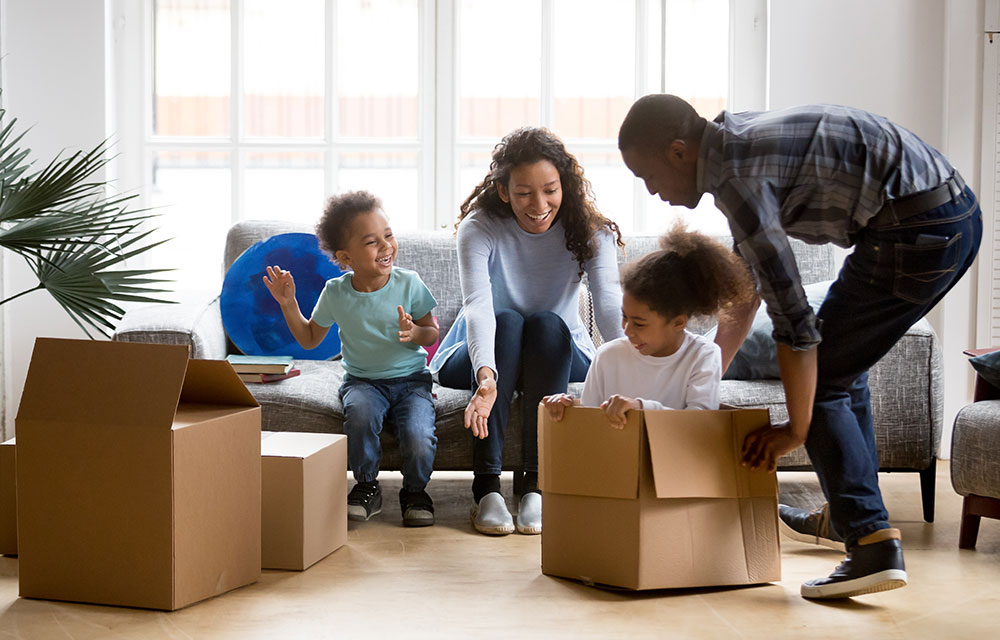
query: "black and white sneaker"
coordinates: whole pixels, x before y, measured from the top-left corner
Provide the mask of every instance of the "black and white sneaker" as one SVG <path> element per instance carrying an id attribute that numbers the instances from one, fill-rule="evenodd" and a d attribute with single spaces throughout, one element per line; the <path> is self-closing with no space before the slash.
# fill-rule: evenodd
<path id="1" fill-rule="evenodd" d="M 846 551 L 843 540 L 832 527 L 829 515 L 829 504 L 827 503 L 813 510 L 807 510 L 780 504 L 778 505 L 779 515 L 779 531 L 788 538 L 802 542 L 824 546 L 842 552 Z"/>
<path id="2" fill-rule="evenodd" d="M 357 521 L 366 521 L 381 512 L 382 502 L 382 493 L 378 481 L 367 483 L 357 483 L 348 494 L 347 503 L 348 518 Z"/>
<path id="3" fill-rule="evenodd" d="M 829 577 L 805 582 L 801 587 L 801 595 L 806 598 L 817 599 L 845 598 L 884 591 L 906 586 L 907 582 L 900 537 L 898 529 L 883 529 L 863 538 L 856 544 L 852 546 L 846 558 Z"/>
<path id="4" fill-rule="evenodd" d="M 424 491 L 410 492 L 402 488 L 399 493 L 399 499 L 404 527 L 419 527 L 434 525 L 434 510 L 432 498 Z"/>

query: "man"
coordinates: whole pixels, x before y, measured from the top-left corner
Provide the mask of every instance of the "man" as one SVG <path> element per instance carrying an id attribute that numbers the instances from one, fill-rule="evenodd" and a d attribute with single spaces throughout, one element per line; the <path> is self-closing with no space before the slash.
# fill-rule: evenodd
<path id="1" fill-rule="evenodd" d="M 804 443 L 828 501 L 830 522 L 846 546 L 847 558 L 829 577 L 805 582 L 800 591 L 806 598 L 839 598 L 903 587 L 907 582 L 899 531 L 890 526 L 879 488 L 867 372 L 919 318 L 923 317 L 961 277 L 975 259 L 982 233 L 981 212 L 974 195 L 943 155 L 900 126 L 872 113 L 838 106 L 807 106 L 770 112 L 721 113 L 710 123 L 682 99 L 668 95 L 648 95 L 634 103 L 620 128 L 619 147 L 627 167 L 664 201 L 692 208 L 708 192 L 729 221 L 736 249 L 753 268 L 772 323 L 790 421 L 750 433 L 743 444 L 744 465 L 774 470 L 779 457 Z M 787 237 L 854 248 L 816 315 L 807 301 Z M 721 321 L 717 338 L 726 368 L 745 337 L 753 310 L 745 310 L 741 317 Z M 783 522 L 822 536 L 823 514 L 781 507 Z"/>

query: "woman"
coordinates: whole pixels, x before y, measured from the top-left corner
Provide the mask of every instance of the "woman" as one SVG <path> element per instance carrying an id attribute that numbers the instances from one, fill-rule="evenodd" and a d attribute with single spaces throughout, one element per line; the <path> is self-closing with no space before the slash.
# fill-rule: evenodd
<path id="1" fill-rule="evenodd" d="M 465 412 L 465 425 L 475 435 L 472 523 L 480 533 L 499 535 L 513 533 L 515 526 L 500 491 L 499 477 L 509 408 L 515 387 L 523 393 L 525 491 L 519 502 L 517 531 L 527 534 L 541 533 L 541 497 L 537 488 L 537 405 L 544 396 L 567 391 L 568 382 L 584 381 L 595 347 L 577 312 L 580 277 L 586 272 L 592 292 L 598 327 L 606 341 L 622 336 L 616 245 L 624 246 L 617 225 L 599 213 L 581 167 L 557 137 L 544 128 L 521 128 L 507 135 L 494 149 L 489 173 L 462 204 L 457 229 L 457 245 L 464 306 L 430 365 L 443 386 L 476 390 Z"/>

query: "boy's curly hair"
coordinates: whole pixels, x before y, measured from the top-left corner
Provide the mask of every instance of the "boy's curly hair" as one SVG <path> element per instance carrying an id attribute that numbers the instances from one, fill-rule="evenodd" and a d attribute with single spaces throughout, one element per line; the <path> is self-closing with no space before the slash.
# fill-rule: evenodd
<path id="1" fill-rule="evenodd" d="M 553 133 L 543 127 L 522 127 L 508 134 L 494 147 L 489 172 L 461 205 L 458 223 L 474 210 L 481 210 L 491 215 L 513 217 L 512 207 L 500 198 L 496 184 L 508 185 L 512 170 L 519 166 L 548 159 L 558 170 L 563 196 L 556 218 L 563 220 L 566 247 L 575 257 L 579 265 L 579 275 L 583 275 L 583 264 L 594 256 L 595 248 L 592 243 L 595 233 L 602 227 L 607 228 L 614 236 L 618 245 L 624 247 L 620 230 L 617 224 L 600 213 L 595 204 L 592 188 L 576 158 L 567 151 L 562 141 Z"/>
<path id="2" fill-rule="evenodd" d="M 703 234 L 686 230 L 684 223 L 679 222 L 659 240 L 661 248 L 626 266 L 622 275 L 622 286 L 624 290 L 659 314 L 669 319 L 680 314 L 691 316 L 711 316 L 725 313 L 730 309 L 750 303 L 756 295 L 751 273 L 742 258 L 722 244 Z"/>
<path id="3" fill-rule="evenodd" d="M 360 190 L 348 192 L 330 197 L 326 203 L 322 217 L 315 227 L 315 233 L 318 238 L 320 249 L 334 257 L 337 251 L 346 247 L 353 220 L 360 215 L 373 211 L 382 211 L 382 203 L 380 199 L 367 191 Z"/>

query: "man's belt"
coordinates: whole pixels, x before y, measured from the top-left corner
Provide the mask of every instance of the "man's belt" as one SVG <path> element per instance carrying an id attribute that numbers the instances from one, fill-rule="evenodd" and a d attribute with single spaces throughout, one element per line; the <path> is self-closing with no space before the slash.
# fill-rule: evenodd
<path id="1" fill-rule="evenodd" d="M 868 226 L 888 226 L 925 212 L 952 201 L 962 194 L 966 185 L 959 173 L 955 171 L 943 184 L 935 188 L 887 201 L 881 210 L 870 221 Z"/>

